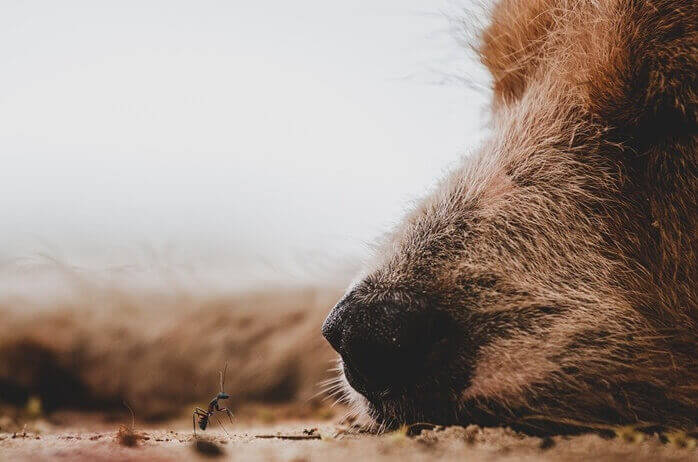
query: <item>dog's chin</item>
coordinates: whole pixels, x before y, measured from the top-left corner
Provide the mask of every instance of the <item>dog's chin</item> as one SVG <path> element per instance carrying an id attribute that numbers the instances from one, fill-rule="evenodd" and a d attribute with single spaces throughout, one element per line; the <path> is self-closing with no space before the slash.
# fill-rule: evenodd
<path id="1" fill-rule="evenodd" d="M 451 403 L 440 403 L 432 405 L 425 403 L 418 403 L 409 396 L 405 396 L 401 399 L 382 399 L 378 401 L 374 401 L 366 400 L 366 413 L 379 428 L 387 430 L 391 430 L 396 429 L 403 425 L 407 425 L 419 423 L 428 423 L 438 425 L 456 425 L 460 423 L 458 418 Z"/>
<path id="2" fill-rule="evenodd" d="M 402 425 L 417 423 L 430 423 L 442 425 L 450 425 L 457 424 L 459 420 L 456 411 L 458 407 L 456 401 L 449 396 L 431 391 L 419 391 L 421 387 L 397 390 L 393 388 L 373 392 L 367 391 L 365 385 L 360 383 L 355 387 L 356 381 L 352 376 L 351 372 L 345 369 L 342 375 L 344 385 L 346 401 L 349 403 L 352 413 L 369 418 L 379 429 L 386 430 L 396 429 Z"/>

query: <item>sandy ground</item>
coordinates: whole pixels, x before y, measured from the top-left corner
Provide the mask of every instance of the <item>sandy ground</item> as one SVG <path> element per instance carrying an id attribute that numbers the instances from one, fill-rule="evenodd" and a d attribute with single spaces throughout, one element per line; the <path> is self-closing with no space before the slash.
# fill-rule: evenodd
<path id="1" fill-rule="evenodd" d="M 19 431 L 0 431 L 0 459 L 16 461 L 29 460 L 84 460 L 97 461 L 106 460 L 143 461 L 207 459 L 258 461 L 344 461 L 371 460 L 384 461 L 443 460 L 496 461 L 561 460 L 645 460 L 698 461 L 698 452 L 692 439 L 660 439 L 658 435 L 605 438 L 591 434 L 571 437 L 559 436 L 544 439 L 521 435 L 506 429 L 484 429 L 477 427 L 415 428 L 377 435 L 361 432 L 356 426 L 339 425 L 333 420 L 285 420 L 280 422 L 262 423 L 257 419 L 236 418 L 234 425 L 227 425 L 228 436 L 217 424 L 205 432 L 199 432 L 198 444 L 191 431 L 190 420 L 184 418 L 165 424 L 150 426 L 136 422 L 136 437 L 132 447 L 124 444 L 118 438 L 119 423 L 96 419 L 93 415 L 67 417 L 68 425 L 59 426 L 40 420 L 29 423 Z"/>

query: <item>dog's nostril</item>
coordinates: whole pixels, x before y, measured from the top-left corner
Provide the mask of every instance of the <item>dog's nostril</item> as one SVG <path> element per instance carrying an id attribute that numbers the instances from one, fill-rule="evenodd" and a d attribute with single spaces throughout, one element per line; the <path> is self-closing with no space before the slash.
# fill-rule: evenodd
<path id="1" fill-rule="evenodd" d="M 431 313 L 424 308 L 379 305 L 369 306 L 339 302 L 324 322 L 322 329 L 323 335 L 344 360 L 349 382 L 360 392 L 377 392 L 394 386 L 407 385 L 427 368 L 431 366 L 441 349 L 436 347 L 446 336 L 447 320 L 440 319 L 437 314 Z"/>
<path id="2" fill-rule="evenodd" d="M 380 388 L 390 385 L 408 385 L 411 379 L 430 366 L 428 359 L 433 348 L 443 337 L 429 328 L 428 316 L 408 313 L 405 317 L 396 316 L 392 319 L 383 319 L 383 326 L 376 328 L 367 323 L 351 327 L 342 346 L 348 363 L 371 387 Z"/>
<path id="3" fill-rule="evenodd" d="M 325 320 L 322 326 L 322 334 L 325 338 L 330 344 L 337 352 L 341 353 L 340 349 L 339 351 L 341 340 L 341 323 L 333 308 L 333 310 L 328 316 Z"/>

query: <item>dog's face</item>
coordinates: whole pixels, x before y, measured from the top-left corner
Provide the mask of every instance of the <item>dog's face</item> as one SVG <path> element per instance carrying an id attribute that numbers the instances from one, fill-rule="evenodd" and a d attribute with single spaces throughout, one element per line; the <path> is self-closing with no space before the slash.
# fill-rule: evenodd
<path id="1" fill-rule="evenodd" d="M 632 11 L 618 10 L 610 2 L 602 8 L 545 22 L 530 38 L 529 49 L 545 42 L 546 27 L 569 28 L 569 44 L 563 41 L 565 30 L 551 35 L 567 47 L 555 62 L 531 53 L 524 65 L 504 67 L 527 73 L 513 76 L 497 68 L 497 54 L 508 50 L 495 40 L 518 39 L 517 30 L 486 30 L 483 58 L 495 75 L 495 104 L 492 139 L 439 184 L 381 244 L 373 260 L 332 311 L 323 325 L 323 334 L 340 355 L 349 397 L 377 421 L 392 425 L 404 422 L 465 423 L 508 423 L 542 414 L 553 419 L 620 422 L 672 415 L 679 420 L 692 413 L 691 397 L 667 390 L 668 376 L 682 377 L 675 365 L 676 355 L 685 355 L 687 365 L 696 359 L 672 343 L 677 338 L 674 313 L 665 312 L 662 328 L 672 329 L 673 340 L 658 334 L 655 297 L 683 296 L 668 286 L 658 289 L 647 268 L 665 263 L 654 247 L 657 226 L 653 209 L 661 205 L 663 191 L 645 187 L 648 167 L 633 157 L 638 149 L 653 150 L 667 133 L 657 132 L 650 146 L 641 133 L 650 100 L 634 114 L 615 110 L 623 81 L 608 77 L 606 102 L 590 101 L 599 89 L 579 87 L 566 70 L 586 61 L 591 69 L 586 75 L 598 72 L 601 58 L 608 58 L 609 73 L 617 72 L 618 58 L 591 54 L 584 61 L 580 53 L 598 53 L 604 47 L 595 43 L 574 55 L 569 52 L 584 29 L 583 15 L 610 14 L 606 40 L 623 25 L 634 21 Z M 518 8 L 538 18 L 549 2 L 506 2 L 500 8 Z M 516 15 L 499 12 L 493 27 Z M 538 53 L 556 53 L 554 45 Z M 683 373 L 684 383 L 697 377 Z M 695 221 L 695 210 L 686 212 Z"/>
<path id="2" fill-rule="evenodd" d="M 471 401 L 504 399 L 515 402 L 540 382 L 563 370 L 565 361 L 577 361 L 578 352 L 564 353 L 580 333 L 597 331 L 613 315 L 609 310 L 614 291 L 613 274 L 622 272 L 621 265 L 603 252 L 606 213 L 614 206 L 604 191 L 615 191 L 613 178 L 600 161 L 592 167 L 577 162 L 574 153 L 565 152 L 558 140 L 547 145 L 530 127 L 525 128 L 529 145 L 512 133 L 521 120 L 512 113 L 513 126 L 501 128 L 507 135 L 489 144 L 446 179 L 384 241 L 373 263 L 333 309 L 323 327 L 323 334 L 342 357 L 344 377 L 377 420 L 388 423 L 426 421 L 444 423 L 462 422 L 473 409 Z M 624 324 L 633 323 L 629 315 Z"/>

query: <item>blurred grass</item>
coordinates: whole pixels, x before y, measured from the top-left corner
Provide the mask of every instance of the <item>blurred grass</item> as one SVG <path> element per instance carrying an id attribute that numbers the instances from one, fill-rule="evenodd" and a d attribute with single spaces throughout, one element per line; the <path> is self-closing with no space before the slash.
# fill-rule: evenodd
<path id="1" fill-rule="evenodd" d="M 118 289 L 98 289 L 84 286 L 71 296 L 55 300 L 50 304 L 20 299 L 6 300 L 0 305 L 0 315 L 5 320 L 0 327 L 0 398 L 19 407 L 28 405 L 35 410 L 39 402 L 47 413 L 60 408 L 101 409 L 119 407 L 124 399 L 132 404 L 138 415 L 144 418 L 163 418 L 177 414 L 183 407 L 195 402 L 205 405 L 218 390 L 218 372 L 228 360 L 229 370 L 226 387 L 234 406 L 247 402 L 286 402 L 310 399 L 316 392 L 316 383 L 329 375 L 333 354 L 320 335 L 321 321 L 342 293 L 338 290 L 314 288 L 272 288 L 241 293 L 206 295 L 177 292 L 169 294 Z"/>

